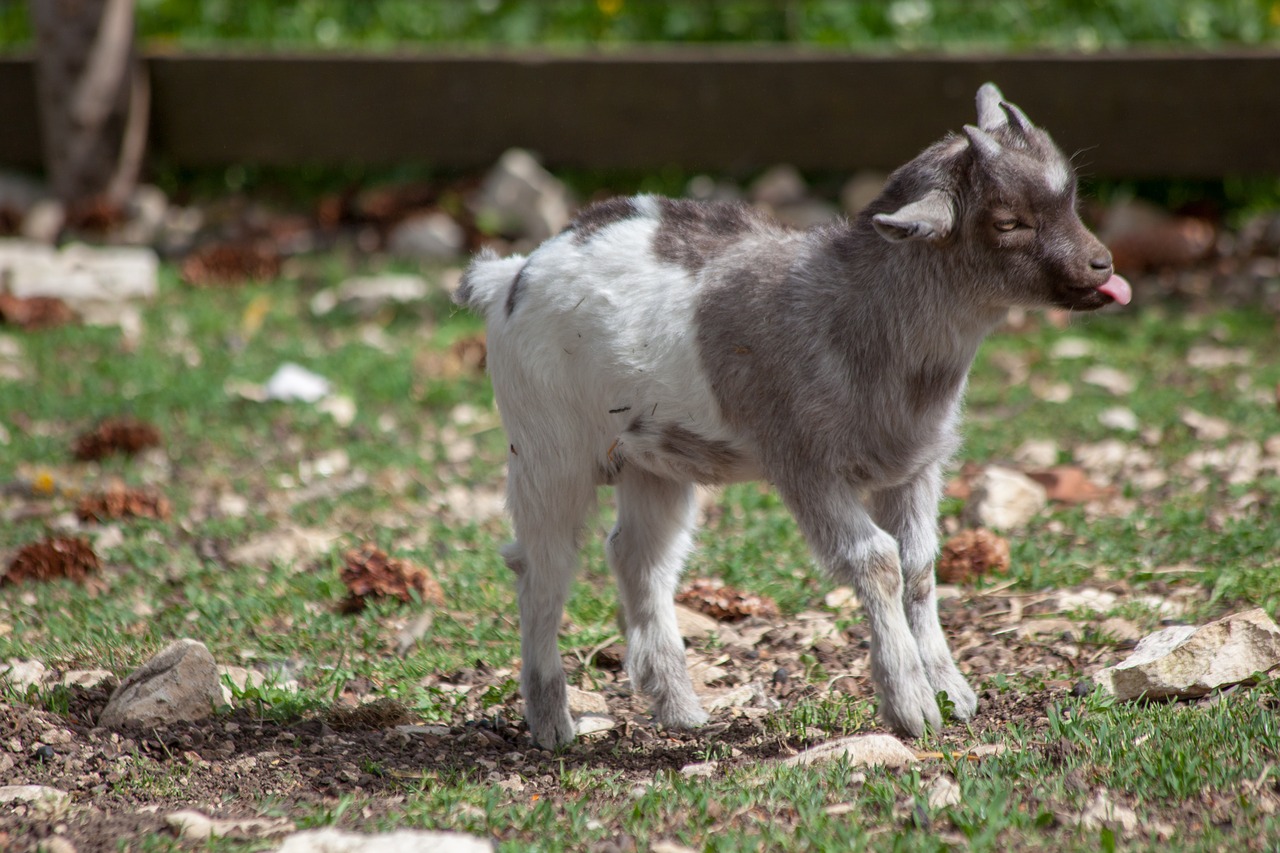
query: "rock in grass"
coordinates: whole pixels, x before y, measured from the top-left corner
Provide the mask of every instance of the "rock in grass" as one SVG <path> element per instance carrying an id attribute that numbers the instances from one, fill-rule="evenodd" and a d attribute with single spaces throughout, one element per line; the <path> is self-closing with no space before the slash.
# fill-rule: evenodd
<path id="1" fill-rule="evenodd" d="M 182 838 L 194 841 L 206 841 L 216 837 L 251 838 L 258 838 L 292 832 L 295 828 L 294 823 L 288 819 L 278 818 L 248 818 L 214 819 L 194 810 L 183 810 L 166 815 L 165 822 Z"/>
<path id="2" fill-rule="evenodd" d="M 809 748 L 783 761 L 783 766 L 796 766 L 830 762 L 843 758 L 852 766 L 883 766 L 891 768 L 902 768 L 915 763 L 919 760 L 914 753 L 897 739 L 889 735 L 872 734 L 842 738 Z"/>
<path id="3" fill-rule="evenodd" d="M 1246 681 L 1255 673 L 1268 671 L 1280 665 L 1280 627 L 1260 608 L 1226 617 L 1198 628 L 1191 626 L 1174 626 L 1152 634 L 1140 641 L 1128 660 L 1099 672 L 1094 678 L 1107 690 L 1120 699 L 1183 697 L 1202 696 L 1217 688 Z"/>
<path id="4" fill-rule="evenodd" d="M 1018 471 L 996 466 L 988 466 L 974 484 L 970 513 L 979 525 L 999 530 L 1010 530 L 1024 526 L 1043 510 L 1048 502 L 1047 492 L 1042 485 Z"/>
<path id="5" fill-rule="evenodd" d="M 558 233 L 571 219 L 572 200 L 565 186 L 541 166 L 533 155 L 521 149 L 511 149 L 504 153 L 486 177 L 473 206 L 478 220 L 502 232 L 525 238 L 534 243 L 539 243 Z"/>
<path id="6" fill-rule="evenodd" d="M 44 663 L 39 660 L 10 658 L 5 665 L 0 665 L 0 686 L 7 686 L 19 693 L 25 692 L 30 686 L 42 684 L 48 671 Z"/>
<path id="7" fill-rule="evenodd" d="M 36 815 L 49 816 L 61 813 L 69 801 L 69 794 L 61 789 L 40 785 L 12 785 L 8 786 L 0 786 L 0 804 L 18 804 L 27 805 Z"/>
<path id="8" fill-rule="evenodd" d="M 209 716 L 222 699 L 218 673 L 214 659 L 204 644 L 192 639 L 182 639 L 171 644 L 125 679 L 113 693 L 98 722 L 100 727 L 115 728 L 131 724 L 154 726 L 182 720 L 196 720 Z"/>
<path id="9" fill-rule="evenodd" d="M 491 853 L 494 849 L 492 842 L 487 839 L 460 833 L 413 830 L 402 830 L 381 834 L 365 834 L 330 828 L 325 828 L 294 833 L 285 838 L 277 853 Z"/>

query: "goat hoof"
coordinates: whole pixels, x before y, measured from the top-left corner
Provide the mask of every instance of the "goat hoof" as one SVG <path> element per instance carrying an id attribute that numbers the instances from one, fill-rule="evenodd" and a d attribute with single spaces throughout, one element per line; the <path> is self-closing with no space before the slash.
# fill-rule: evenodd
<path id="1" fill-rule="evenodd" d="M 942 729 L 942 717 L 934 694 L 929 684 L 925 682 L 907 689 L 884 695 L 881 702 L 880 715 L 885 724 L 904 737 L 918 738 L 924 735 L 926 728 L 936 731 Z"/>
<path id="2" fill-rule="evenodd" d="M 665 727 L 679 729 L 690 729 L 700 727 L 708 722 L 709 716 L 702 708 L 696 698 L 681 702 L 677 701 L 662 703 L 656 703 L 653 709 L 655 720 Z"/>
<path id="3" fill-rule="evenodd" d="M 556 714 L 540 719 L 530 715 L 528 721 L 529 728 L 535 744 L 541 748 L 551 750 L 567 745 L 573 741 L 575 734 L 575 727 L 572 719 L 566 707 Z"/>
<path id="4" fill-rule="evenodd" d="M 953 705 L 953 716 L 957 719 L 962 721 L 971 719 L 977 711 L 977 696 L 962 675 L 953 667 L 948 671 L 944 671 L 935 675 L 931 674 L 929 681 L 935 692 L 946 692 L 948 698 Z"/>

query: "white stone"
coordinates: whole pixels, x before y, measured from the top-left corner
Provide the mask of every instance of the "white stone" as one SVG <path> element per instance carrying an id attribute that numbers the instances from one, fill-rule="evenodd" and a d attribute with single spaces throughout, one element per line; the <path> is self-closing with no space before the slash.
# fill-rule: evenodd
<path id="1" fill-rule="evenodd" d="M 452 832 L 413 830 L 401 830 L 380 834 L 366 834 L 331 828 L 323 828 L 293 833 L 285 838 L 276 853 L 491 853 L 495 848 L 489 839 Z"/>
<path id="2" fill-rule="evenodd" d="M 325 553 L 338 539 L 338 534 L 331 531 L 287 525 L 253 538 L 229 552 L 228 557 L 233 564 L 244 566 L 264 566 L 273 562 L 284 564 L 301 562 Z"/>
<path id="3" fill-rule="evenodd" d="M 1217 688 L 1245 681 L 1258 672 L 1266 672 L 1280 665 L 1280 627 L 1260 608 L 1229 616 L 1197 628 L 1193 626 L 1174 626 L 1149 635 L 1140 642 L 1126 661 L 1100 671 L 1095 678 L 1105 689 L 1122 699 L 1202 696 Z"/>
<path id="4" fill-rule="evenodd" d="M 1025 467 L 1036 469 L 1052 467 L 1058 463 L 1059 448 L 1057 443 L 1051 439 L 1028 439 L 1014 451 L 1014 460 Z"/>
<path id="5" fill-rule="evenodd" d="M 1243 349 L 1231 349 L 1208 345 L 1199 345 L 1190 347 L 1187 353 L 1186 360 L 1188 366 L 1198 370 L 1211 371 L 1233 366 L 1246 367 L 1252 363 L 1253 355 L 1250 351 Z"/>
<path id="6" fill-rule="evenodd" d="M 570 712 L 574 716 L 588 713 L 607 714 L 609 710 L 606 699 L 602 693 L 585 691 L 573 686 L 567 686 L 567 699 Z"/>
<path id="7" fill-rule="evenodd" d="M 701 640 L 720 635 L 724 632 L 724 626 L 716 620 L 700 612 L 686 606 L 677 604 L 675 608 L 676 613 L 677 627 L 682 637 L 691 640 Z"/>
<path id="8" fill-rule="evenodd" d="M 957 804 L 961 801 L 961 790 L 958 782 L 948 775 L 940 775 L 933 780 L 926 789 L 927 804 L 933 809 L 938 809 Z"/>
<path id="9" fill-rule="evenodd" d="M 1127 432 L 1137 432 L 1140 425 L 1136 415 L 1132 410 L 1126 407 L 1113 407 L 1105 410 L 1099 414 L 1098 419 L 1101 424 L 1106 427 Z"/>
<path id="10" fill-rule="evenodd" d="M 688 778 L 705 778 L 713 776 L 719 765 L 717 761 L 707 761 L 686 765 L 680 769 L 680 774 Z"/>
<path id="11" fill-rule="evenodd" d="M 132 724 L 154 726 L 182 720 L 197 720 L 210 715 L 223 698 L 215 661 L 203 643 L 190 639 L 182 639 L 171 644 L 137 670 L 125 678 L 112 694 L 98 721 L 100 727 L 111 728 Z"/>
<path id="12" fill-rule="evenodd" d="M 225 686 L 228 682 L 235 687 L 238 691 L 243 692 L 250 687 L 260 688 L 264 685 L 266 677 L 263 672 L 233 665 L 217 665 L 217 671 L 220 683 Z M 230 702 L 229 691 L 226 696 L 228 703 Z"/>
<path id="13" fill-rule="evenodd" d="M 395 255 L 422 260 L 446 260 L 454 258 L 466 247 L 466 232 L 446 213 L 436 211 L 413 215 L 394 226 L 388 236 L 388 250 Z"/>
<path id="14" fill-rule="evenodd" d="M 1128 395 L 1136 388 L 1135 380 L 1129 375 L 1113 367 L 1101 365 L 1097 365 L 1086 370 L 1082 377 L 1083 382 L 1102 388 L 1112 394 L 1118 396 Z"/>
<path id="15" fill-rule="evenodd" d="M 32 659 L 25 659 L 10 658 L 6 664 L 0 667 L 0 683 L 5 683 L 18 692 L 25 692 L 30 686 L 42 684 L 48 671 L 46 666 L 40 661 Z"/>
<path id="16" fill-rule="evenodd" d="M 56 242 L 66 220 L 66 209 L 62 202 L 53 198 L 43 198 L 32 204 L 27 210 L 23 218 L 21 229 L 22 236 L 29 240 L 51 245 Z"/>
<path id="17" fill-rule="evenodd" d="M 152 299 L 158 291 L 159 258 L 152 249 L 137 247 L 92 247 L 81 244 L 72 244 L 56 253 L 46 247 L 33 247 L 34 251 L 16 250 L 11 244 L 0 250 L 0 270 L 7 273 L 10 292 L 19 297 L 41 296 L 59 298 L 78 308 L 82 303 L 113 302 L 131 299 Z"/>
<path id="18" fill-rule="evenodd" d="M 50 815 L 60 813 L 69 803 L 70 795 L 65 791 L 54 787 L 39 785 L 11 785 L 9 786 L 0 786 L 0 804 L 21 804 L 29 806 L 42 815 Z"/>
<path id="19" fill-rule="evenodd" d="M 214 819 L 194 810 L 182 810 L 165 816 L 166 824 L 174 830 L 181 838 L 197 841 L 205 841 L 218 837 L 257 838 L 291 832 L 296 828 L 293 822 L 284 818 L 244 818 Z"/>
<path id="20" fill-rule="evenodd" d="M 587 713 L 575 720 L 575 735 L 580 736 L 585 736 L 607 732 L 615 728 L 616 722 L 612 717 L 603 714 Z"/>
<path id="21" fill-rule="evenodd" d="M 126 206 L 128 219 L 113 236 L 114 240 L 129 245 L 152 245 L 156 243 L 164 225 L 169 208 L 168 198 L 164 191 L 153 185 L 144 185 L 135 188 Z"/>
<path id="22" fill-rule="evenodd" d="M 766 711 L 776 711 L 783 705 L 771 696 L 761 681 L 751 681 L 751 684 L 744 684 L 716 693 L 709 693 L 703 700 L 703 708 L 708 711 L 721 711 L 725 708 L 762 708 Z"/>
<path id="23" fill-rule="evenodd" d="M 891 768 L 902 768 L 918 762 L 916 755 L 894 736 L 880 734 L 845 737 L 812 747 L 782 761 L 783 766 L 799 766 L 829 762 L 844 758 L 853 766 L 883 766 Z"/>
<path id="24" fill-rule="evenodd" d="M 91 688 L 101 685 L 115 682 L 116 678 L 113 672 L 103 669 L 90 669 L 86 670 L 71 670 L 64 673 L 59 680 L 61 684 L 68 687 Z"/>
<path id="25" fill-rule="evenodd" d="M 1227 438 L 1231 432 L 1231 426 L 1230 422 L 1222 418 L 1207 415 L 1191 409 L 1185 409 L 1180 412 L 1180 418 L 1183 424 L 1190 428 L 1196 438 L 1202 441 L 1217 441 Z"/>
<path id="26" fill-rule="evenodd" d="M 1083 358 L 1093 353 L 1093 345 L 1087 339 L 1066 337 L 1059 340 L 1053 345 L 1050 351 L 1053 358 L 1069 360 Z"/>
<path id="27" fill-rule="evenodd" d="M 317 410 L 330 416 L 338 426 L 346 428 L 353 423 L 358 413 L 358 408 L 353 398 L 342 394 L 331 394 L 318 402 L 316 406 Z"/>
<path id="28" fill-rule="evenodd" d="M 798 203 L 806 198 L 808 190 L 806 182 L 796 167 L 789 164 L 779 164 L 769 168 L 752 183 L 749 190 L 749 196 L 753 202 L 776 207 Z"/>
<path id="29" fill-rule="evenodd" d="M 322 291 L 313 298 L 310 306 L 314 315 L 321 316 L 340 306 L 363 315 L 371 315 L 387 305 L 414 303 L 425 299 L 429 293 L 428 282 L 421 276 L 404 274 L 357 277 L 345 280 L 335 288 Z"/>
<path id="30" fill-rule="evenodd" d="M 1010 530 L 1024 526 L 1039 514 L 1048 504 L 1047 492 L 1041 484 L 1018 471 L 989 465 L 975 481 L 969 510 L 977 522 L 986 527 L 1002 530 Z"/>
<path id="31" fill-rule="evenodd" d="M 1140 827 L 1139 818 L 1133 810 L 1122 804 L 1113 802 L 1105 790 L 1099 789 L 1079 817 L 1077 822 L 1084 828 L 1093 831 L 1106 827 L 1111 829 L 1121 836 L 1134 834 Z"/>
<path id="32" fill-rule="evenodd" d="M 824 605 L 834 610 L 855 610 L 859 605 L 859 601 L 853 588 L 848 586 L 840 586 L 833 589 L 824 596 Z"/>
<path id="33" fill-rule="evenodd" d="M 520 148 L 506 151 L 486 177 L 475 204 L 478 219 L 506 232 L 513 232 L 535 243 L 542 242 L 562 230 L 571 218 L 572 201 L 564 185 L 544 169 L 530 153 Z"/>
<path id="34" fill-rule="evenodd" d="M 1080 609 L 1098 612 L 1106 612 L 1117 605 L 1118 597 L 1114 593 L 1089 587 L 1076 590 L 1061 590 L 1053 598 L 1059 611 L 1068 611 Z"/>
<path id="35" fill-rule="evenodd" d="M 308 403 L 315 403 L 329 394 L 331 390 L 331 384 L 327 379 L 301 366 L 291 362 L 286 362 L 280 366 L 264 386 L 267 399 L 289 402 L 298 401 Z"/>

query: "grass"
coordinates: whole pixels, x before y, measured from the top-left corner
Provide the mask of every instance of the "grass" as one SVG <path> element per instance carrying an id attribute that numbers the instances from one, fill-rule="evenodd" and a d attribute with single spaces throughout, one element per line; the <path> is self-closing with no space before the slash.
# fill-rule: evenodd
<path id="1" fill-rule="evenodd" d="M 722 0 L 694 3 L 677 0 L 550 0 L 536 4 L 510 0 L 467 2 L 404 0 L 311 0 L 305 3 L 265 2 L 241 10 L 228 2 L 185 3 L 180 0 L 142 0 L 136 5 L 139 34 L 149 42 L 186 48 L 228 47 L 388 50 L 425 45 L 586 48 L 642 43 L 778 43 L 866 50 L 1012 50 L 1049 49 L 1085 51 L 1156 45 L 1209 47 L 1274 44 L 1280 35 L 1280 14 L 1273 0 L 1239 0 L 1217 4 L 1204 0 L 1138 0 L 1101 4 L 1054 0 L 971 4 L 955 0 L 897 0 L 893 2 L 810 0 Z M 21 3 L 0 4 L 0 45 L 29 42 L 30 24 Z"/>
<path id="2" fill-rule="evenodd" d="M 130 348 L 114 330 L 71 327 L 35 333 L 4 332 L 16 345 L 25 380 L 0 380 L 0 410 L 9 438 L 0 459 L 0 483 L 20 483 L 42 469 L 70 488 L 117 478 L 136 484 L 157 476 L 174 505 L 173 522 L 122 522 L 120 544 L 105 549 L 102 581 L 0 587 L 0 659 L 33 657 L 63 669 L 105 666 L 123 675 L 177 636 L 199 637 L 220 661 L 251 664 L 271 674 L 265 686 L 235 691 L 235 701 L 267 719 L 296 719 L 330 707 L 352 679 L 368 678 L 427 722 L 458 722 L 457 697 L 422 680 L 483 662 L 497 671 L 514 667 L 519 649 L 513 590 L 495 546 L 507 535 L 503 520 L 468 518 L 438 503 L 449 488 L 490 489 L 499 481 L 506 448 L 483 376 L 432 374 L 452 343 L 480 332 L 479 322 L 436 295 L 424 306 L 363 320 L 339 313 L 314 319 L 306 306 L 315 289 L 335 282 L 342 266 L 312 257 L 279 282 L 231 290 L 193 290 L 166 269 L 159 300 L 146 308 L 142 340 Z M 424 767 L 420 778 L 392 778 L 397 806 L 362 812 L 380 794 L 352 793 L 338 801 L 249 804 L 263 814 L 284 809 L 302 826 L 449 828 L 495 836 L 506 849 L 583 849 L 625 834 L 641 848 L 663 839 L 714 851 L 770 849 L 1111 849 L 1112 829 L 1076 827 L 1076 818 L 1099 788 L 1132 806 L 1142 823 L 1123 840 L 1134 849 L 1163 849 L 1162 822 L 1177 825 L 1179 849 L 1220 851 L 1280 837 L 1275 805 L 1280 682 L 1266 679 L 1208 704 L 1118 704 L 1097 693 L 1061 701 L 1003 724 L 964 728 L 920 746 L 950 753 L 984 739 L 1007 749 L 978 763 L 949 757 L 908 771 L 859 770 L 843 765 L 792 769 L 737 759 L 731 743 L 707 742 L 698 757 L 723 763 L 710 778 L 690 779 L 660 766 L 647 775 L 551 758 L 545 767 L 562 793 L 533 798 L 455 770 Z M 1235 441 L 1261 441 L 1280 432 L 1275 406 L 1257 398 L 1280 383 L 1280 346 L 1275 317 L 1252 308 L 1206 312 L 1144 302 L 1124 312 L 1075 318 L 1065 330 L 1036 319 L 1029 330 L 999 332 L 984 347 L 972 373 L 963 462 L 1008 461 L 1028 438 L 1054 438 L 1065 462 L 1079 446 L 1118 438 L 1170 473 L 1167 485 L 1148 491 L 1119 483 L 1132 511 L 1095 517 L 1078 508 L 1056 508 L 1012 540 L 1014 591 L 1124 582 L 1134 594 L 1190 590 L 1188 622 L 1251 606 L 1279 610 L 1280 479 L 1272 474 L 1239 486 L 1212 472 L 1200 484 L 1178 465 L 1201 444 L 1180 419 L 1187 407 L 1226 418 Z M 773 597 L 786 615 L 817 607 L 831 584 L 816 571 L 792 522 L 770 489 L 749 483 L 728 488 L 688 570 Z M 366 539 L 433 568 L 451 605 L 437 613 L 429 642 L 397 655 L 391 628 L 408 611 L 379 603 L 354 616 L 341 614 L 340 553 Z M 811 657 L 793 677 L 812 689 L 764 721 L 764 737 L 793 743 L 865 731 L 875 720 L 872 698 L 824 692 L 822 664 Z M 262 382 L 286 359 L 326 375 L 358 408 L 348 427 L 310 406 L 250 403 L 229 390 L 231 380 Z M 588 536 L 563 648 L 584 653 L 614 634 L 614 596 L 598 536 Z M 166 438 L 161 462 L 112 458 L 98 465 L 71 462 L 70 441 L 100 418 L 125 412 L 154 422 Z M 225 556 L 235 546 L 286 523 L 335 528 L 343 539 L 316 563 L 235 566 Z M 301 464 L 337 450 L 370 475 L 370 486 L 336 497 L 291 503 Z M 1 499 L 0 553 L 40 538 L 69 503 L 13 490 Z M 117 783 L 120 794 L 179 797 L 184 782 L 176 769 L 146 760 Z M 1003 697 L 1044 694 L 1061 672 L 989 675 L 981 687 Z M 1248 352 L 1251 366 L 1198 371 L 1187 366 L 1188 351 L 1203 344 Z M 1085 370 L 1110 365 L 1138 379 L 1137 390 L 1121 400 L 1082 381 Z M 1102 427 L 1098 413 L 1120 403 L 1134 410 L 1147 439 Z M 496 677 L 483 703 L 497 713 L 518 708 L 510 675 Z M 928 786 L 942 773 L 960 784 L 959 804 L 928 806 Z M 1045 382 L 1065 382 L 1074 393 L 1067 403 L 1045 403 L 1032 390 Z M 1155 628 L 1159 618 L 1126 596 L 1114 611 Z M 1059 359 L 1054 348 L 1066 336 L 1089 342 L 1090 356 Z M 65 691 L 9 696 L 65 712 Z M 247 513 L 226 515 L 214 509 L 225 494 L 246 498 Z M 242 841 L 219 840 L 212 849 L 258 849 Z M 146 848 L 169 849 L 173 842 L 152 838 Z M 260 327 L 246 322 L 266 302 Z"/>

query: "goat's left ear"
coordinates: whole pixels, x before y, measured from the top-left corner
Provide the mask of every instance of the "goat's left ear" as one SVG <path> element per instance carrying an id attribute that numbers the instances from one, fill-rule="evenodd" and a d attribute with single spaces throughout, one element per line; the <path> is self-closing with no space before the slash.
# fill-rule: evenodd
<path id="1" fill-rule="evenodd" d="M 936 242 L 946 238 L 950 234 L 955 222 L 955 212 L 950 196 L 944 192 L 935 190 L 916 201 L 904 206 L 895 212 L 878 214 L 873 217 L 873 226 L 882 237 L 891 242 L 910 240 L 927 240 Z"/>

